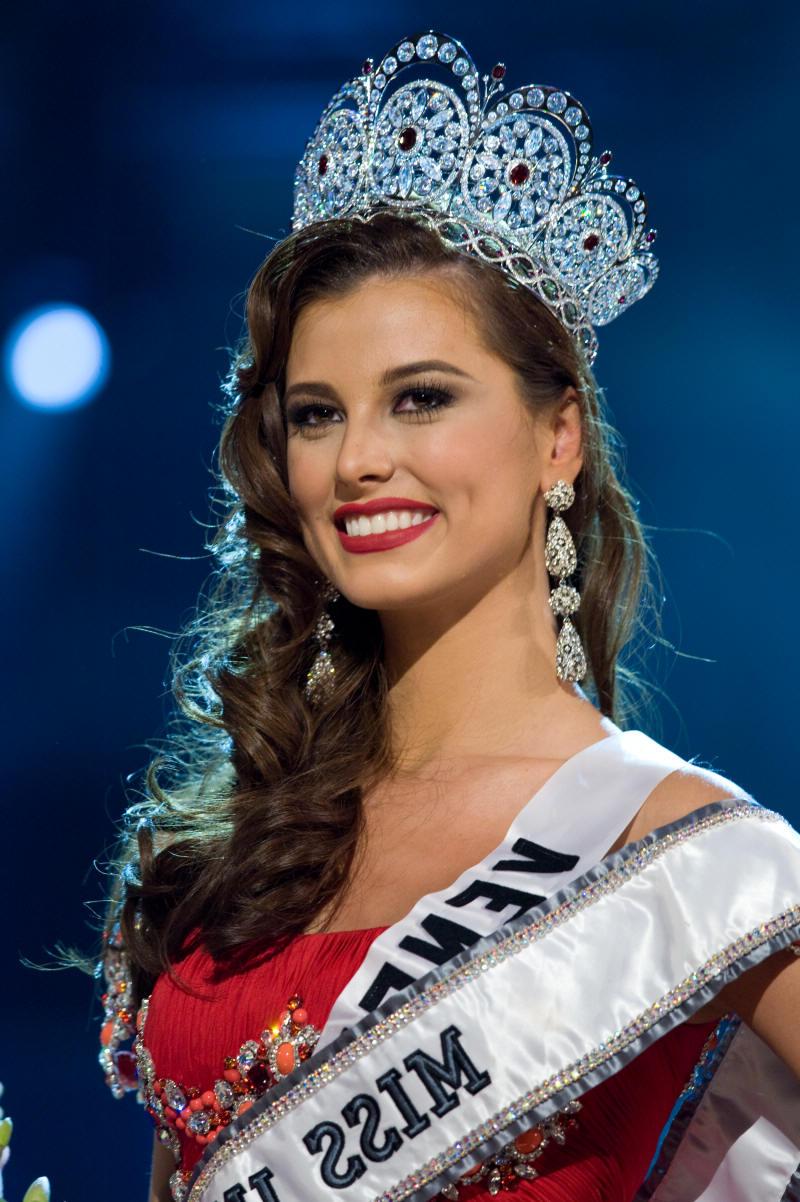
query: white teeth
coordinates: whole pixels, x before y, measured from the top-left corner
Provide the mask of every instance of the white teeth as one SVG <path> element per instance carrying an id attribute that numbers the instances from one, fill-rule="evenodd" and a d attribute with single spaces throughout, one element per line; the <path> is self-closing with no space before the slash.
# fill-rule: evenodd
<path id="1" fill-rule="evenodd" d="M 434 516 L 433 512 L 398 510 L 400 511 L 385 511 L 375 514 L 370 517 L 366 515 L 352 516 L 345 518 L 345 528 L 348 535 L 352 537 L 373 534 L 379 534 L 418 525 L 430 520 Z"/>

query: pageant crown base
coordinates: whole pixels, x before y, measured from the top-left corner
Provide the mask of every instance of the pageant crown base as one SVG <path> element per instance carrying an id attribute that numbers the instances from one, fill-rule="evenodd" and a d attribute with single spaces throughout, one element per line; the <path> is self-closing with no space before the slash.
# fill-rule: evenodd
<path id="1" fill-rule="evenodd" d="M 436 233 L 445 246 L 501 268 L 515 285 L 527 287 L 554 313 L 582 349 L 588 361 L 594 362 L 598 347 L 595 331 L 573 296 L 556 276 L 548 272 L 543 264 L 505 239 L 493 228 L 486 229 L 465 220 L 419 208 L 407 216 Z M 354 219 L 368 222 L 380 214 L 391 210 L 384 206 L 353 215 Z"/>
<path id="2" fill-rule="evenodd" d="M 380 61 L 366 59 L 359 74 L 338 91 L 325 109 L 295 174 L 293 230 L 338 218 L 370 219 L 381 210 L 404 214 L 434 228 L 446 245 L 499 266 L 516 285 L 527 287 L 553 310 L 592 363 L 598 349 L 594 327 L 610 322 L 648 291 L 659 273 L 651 248 L 656 232 L 646 228 L 647 199 L 633 180 L 610 173 L 611 152 L 593 153 L 592 125 L 583 105 L 563 89 L 530 84 L 505 93 L 505 65 L 499 64 L 482 77 L 460 41 L 430 30 L 397 43 Z"/>

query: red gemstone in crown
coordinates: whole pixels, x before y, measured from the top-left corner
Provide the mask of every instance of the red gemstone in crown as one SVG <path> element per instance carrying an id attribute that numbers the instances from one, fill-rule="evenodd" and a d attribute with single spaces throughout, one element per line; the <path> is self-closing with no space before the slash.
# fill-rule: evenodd
<path id="1" fill-rule="evenodd" d="M 491 75 L 494 80 L 502 80 L 506 73 L 506 68 L 504 64 L 498 62 L 492 69 Z"/>
<path id="2" fill-rule="evenodd" d="M 324 176 L 328 169 L 329 162 L 327 154 L 322 154 L 319 159 L 318 164 L 318 172 L 320 176 Z"/>
<path id="3" fill-rule="evenodd" d="M 371 74 L 373 69 L 373 60 L 370 58 L 368 58 L 363 61 L 362 66 L 362 74 Z"/>
<path id="4" fill-rule="evenodd" d="M 415 146 L 417 139 L 417 130 L 413 127 L 407 127 L 402 130 L 398 136 L 398 145 L 402 151 L 409 151 Z"/>
<path id="5" fill-rule="evenodd" d="M 584 240 L 583 245 L 585 250 L 590 251 L 594 250 L 599 245 L 600 239 L 599 235 L 596 233 L 590 233 Z"/>
<path id="6" fill-rule="evenodd" d="M 530 175 L 530 168 L 523 162 L 517 162 L 511 168 L 509 172 L 509 180 L 513 185 L 518 187 L 525 183 Z"/>
<path id="7" fill-rule="evenodd" d="M 608 151 L 604 151 L 599 157 L 599 161 L 602 166 L 606 166 L 611 162 L 612 158 L 612 154 Z"/>
<path id="8" fill-rule="evenodd" d="M 647 233 L 646 238 L 646 242 L 649 244 L 653 243 L 656 239 L 656 232 L 652 230 Z"/>

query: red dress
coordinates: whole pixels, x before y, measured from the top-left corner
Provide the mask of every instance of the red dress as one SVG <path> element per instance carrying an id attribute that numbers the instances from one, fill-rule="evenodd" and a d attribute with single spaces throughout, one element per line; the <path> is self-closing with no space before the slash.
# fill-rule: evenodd
<path id="1" fill-rule="evenodd" d="M 275 1022 L 292 995 L 299 995 L 312 1025 L 321 1030 L 338 995 L 361 964 L 373 939 L 386 927 L 363 930 L 300 935 L 282 950 L 243 972 L 219 970 L 203 948 L 182 959 L 177 970 L 195 995 L 183 990 L 165 974 L 158 978 L 149 1002 L 142 1041 L 150 1053 L 157 1079 L 169 1078 L 182 1087 L 208 1091 L 222 1075 L 226 1057 L 236 1056 L 242 1044 Z M 641 1185 L 670 1112 L 713 1028 L 715 1023 L 682 1025 L 662 1037 L 618 1073 L 584 1094 L 576 1125 L 567 1131 L 565 1144 L 550 1143 L 536 1162 L 540 1177 L 516 1184 L 513 1195 L 528 1202 L 629 1202 Z M 189 1170 L 204 1150 L 189 1134 L 180 1134 L 182 1169 Z M 481 1184 L 462 1191 L 466 1202 L 488 1202 L 490 1194 Z"/>

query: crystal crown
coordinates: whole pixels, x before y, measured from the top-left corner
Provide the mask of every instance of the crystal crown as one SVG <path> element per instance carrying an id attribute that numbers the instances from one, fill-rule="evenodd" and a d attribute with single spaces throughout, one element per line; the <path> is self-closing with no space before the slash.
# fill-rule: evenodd
<path id="1" fill-rule="evenodd" d="M 357 217 L 367 220 L 380 210 L 404 211 L 436 230 L 447 245 L 497 264 L 518 284 L 528 287 L 556 314 L 593 363 L 598 348 L 594 327 L 607 324 L 651 289 L 659 264 L 650 250 L 656 230 L 645 230 L 648 202 L 633 180 L 609 173 L 610 151 L 594 155 L 591 122 L 582 104 L 564 90 L 531 84 L 505 92 L 503 63 L 481 78 L 471 57 L 457 39 L 430 30 L 399 42 L 377 63 L 367 58 L 359 75 L 341 87 L 324 110 L 295 175 L 293 230 L 332 218 Z"/>

